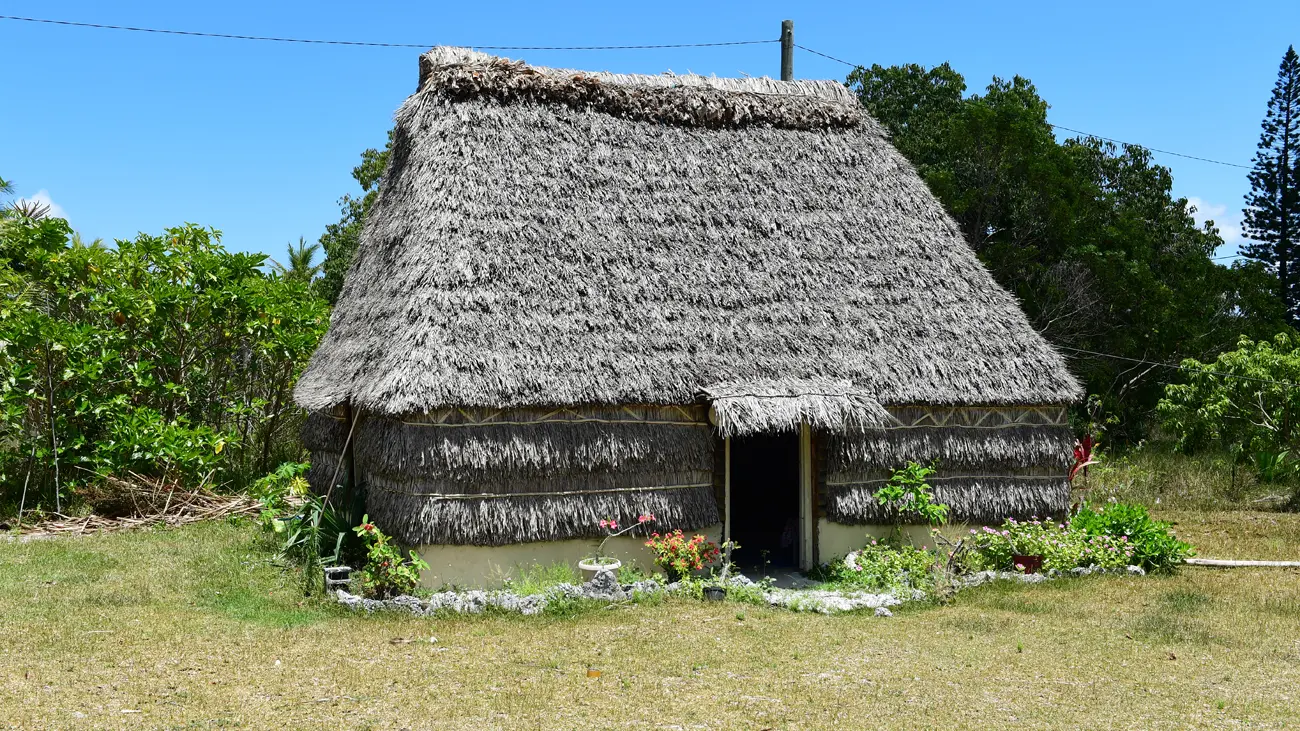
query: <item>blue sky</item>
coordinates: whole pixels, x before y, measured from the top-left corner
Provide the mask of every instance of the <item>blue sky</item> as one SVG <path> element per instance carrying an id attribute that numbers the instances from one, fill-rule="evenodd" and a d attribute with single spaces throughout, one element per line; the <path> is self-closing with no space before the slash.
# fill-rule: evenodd
<path id="1" fill-rule="evenodd" d="M 745 3 L 477 3 L 230 0 L 219 3 L 63 0 L 0 0 L 0 14 L 219 33 L 429 44 L 486 45 L 615 45 L 775 39 L 783 17 L 795 20 L 796 43 L 860 64 L 951 63 L 977 91 L 994 75 L 1030 77 L 1052 106 L 1049 118 L 1054 123 L 1157 148 L 1249 165 L 1279 62 L 1287 45 L 1300 42 L 1300 2 L 1270 2 L 1103 2 Z M 349 173 L 363 148 L 382 145 L 394 111 L 416 85 L 418 49 L 357 48 L 194 38 L 0 21 L 0 40 L 8 87 L 0 104 L 0 176 L 16 181 L 18 195 L 50 201 L 87 237 L 123 238 L 187 221 L 220 228 L 230 249 L 279 254 L 301 235 L 313 241 L 338 214 L 338 196 L 356 190 Z M 592 52 L 566 51 L 501 52 L 539 64 L 626 72 L 778 75 L 779 48 L 770 44 L 716 48 Z M 1247 184 L 1245 170 L 1157 154 L 1173 170 L 1176 193 L 1194 200 L 1225 229 L 1230 254 Z M 849 68 L 798 50 L 794 73 L 803 78 L 843 78 Z"/>

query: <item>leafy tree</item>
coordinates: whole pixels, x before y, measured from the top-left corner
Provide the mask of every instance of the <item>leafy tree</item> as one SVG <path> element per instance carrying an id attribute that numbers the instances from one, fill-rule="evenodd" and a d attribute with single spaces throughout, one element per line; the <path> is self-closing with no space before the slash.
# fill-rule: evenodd
<path id="1" fill-rule="evenodd" d="M 64 219 L 19 217 L 0 228 L 0 463 L 0 492 L 14 493 L 31 464 L 34 493 L 56 502 L 55 487 L 95 481 L 101 476 L 130 471 L 190 483 L 206 478 L 238 486 L 278 462 L 299 457 L 298 412 L 289 391 L 327 327 L 328 306 L 313 294 L 307 282 L 261 272 L 264 256 L 227 252 L 220 246 L 220 232 L 191 224 L 116 242 L 114 248 L 78 243 Z"/>
<path id="2" fill-rule="evenodd" d="M 1216 445 L 1225 445 L 1242 460 L 1251 459 L 1269 476 L 1274 476 L 1291 451 L 1295 450 L 1300 430 L 1300 379 L 1300 337 L 1283 333 L 1270 340 L 1253 341 L 1243 337 L 1236 349 L 1222 354 L 1212 361 L 1185 360 L 1182 365 L 1189 373 L 1185 383 L 1169 385 L 1159 405 L 1159 412 L 1167 428 L 1179 437 L 1179 447 L 1186 451 L 1194 451 Z M 1294 464 L 1300 454 L 1292 454 L 1290 463 Z"/>
<path id="3" fill-rule="evenodd" d="M 1300 265 L 1296 258 L 1300 255 L 1300 59 L 1293 47 L 1289 47 L 1283 59 L 1262 127 L 1262 132 L 1253 168 L 1249 176 L 1252 189 L 1244 213 L 1244 226 L 1247 237 L 1257 242 L 1244 247 L 1243 255 L 1264 263 L 1276 274 L 1278 295 L 1292 324 L 1300 321 Z"/>
<path id="4" fill-rule="evenodd" d="M 365 219 L 378 195 L 378 187 L 389 160 L 393 142 L 393 134 L 390 130 L 386 146 L 382 151 L 372 148 L 366 150 L 361 154 L 362 162 L 352 170 L 352 176 L 362 188 L 363 195 L 358 199 L 347 193 L 339 200 L 342 213 L 340 221 L 326 226 L 326 231 L 318 240 L 326 255 L 323 267 L 323 276 L 318 285 L 318 292 L 332 305 L 336 302 L 359 242 Z"/>
<path id="5" fill-rule="evenodd" d="M 304 237 L 301 237 L 296 247 L 291 242 L 287 249 L 287 266 L 271 258 L 274 270 L 285 278 L 305 282 L 313 282 L 323 270 L 323 264 L 314 264 L 315 256 L 322 246 L 318 243 L 307 246 Z"/>
<path id="6" fill-rule="evenodd" d="M 1101 395 L 1107 409 L 1121 415 L 1113 437 L 1139 438 L 1162 393 L 1168 371 L 1080 351 L 1153 361 L 1209 356 L 1232 345 L 1243 332 L 1258 338 L 1272 335 L 1283 322 L 1280 308 L 1271 303 L 1272 279 L 1262 265 L 1218 266 L 1209 257 L 1222 240 L 1214 226 L 1197 227 L 1186 200 L 1173 197 L 1170 170 L 1154 164 L 1147 149 L 1086 138 L 1058 142 L 1047 119 L 1048 105 L 1027 78 L 994 79 L 982 94 L 963 95 L 966 86 L 963 77 L 946 64 L 927 70 L 919 66 L 858 68 L 848 76 L 849 86 L 890 133 L 895 146 L 910 159 L 999 283 L 1019 298 L 1030 320 L 1045 337 L 1063 348 L 1090 391 Z"/>

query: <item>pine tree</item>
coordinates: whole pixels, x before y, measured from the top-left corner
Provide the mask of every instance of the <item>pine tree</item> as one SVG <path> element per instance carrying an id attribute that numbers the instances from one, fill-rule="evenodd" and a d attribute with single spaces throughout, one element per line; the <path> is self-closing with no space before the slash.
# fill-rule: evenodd
<path id="1" fill-rule="evenodd" d="M 1268 108 L 1253 169 L 1248 176 L 1253 190 L 1247 195 L 1244 213 L 1245 235 L 1254 242 L 1244 248 L 1243 255 L 1267 263 L 1277 275 L 1279 295 L 1292 323 L 1300 322 L 1300 239 L 1300 58 L 1292 45 L 1285 54 Z"/>

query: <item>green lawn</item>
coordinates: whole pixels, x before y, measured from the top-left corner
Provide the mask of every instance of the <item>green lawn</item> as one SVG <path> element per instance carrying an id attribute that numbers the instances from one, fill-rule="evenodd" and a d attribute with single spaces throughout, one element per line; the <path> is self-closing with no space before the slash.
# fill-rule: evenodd
<path id="1" fill-rule="evenodd" d="M 1300 571 L 1185 569 L 1175 577 L 1078 579 L 1037 586 L 991 586 L 961 594 L 953 605 L 910 608 L 887 620 L 864 616 L 811 616 L 736 604 L 710 605 L 682 600 L 589 613 L 574 619 L 493 616 L 445 620 L 350 615 L 317 600 L 304 600 L 292 580 L 270 564 L 253 527 L 214 523 L 175 529 L 0 545 L 0 726 L 19 728 L 699 728 L 874 728 L 1026 725 L 1069 728 L 1297 727 L 1300 720 Z M 1209 556 L 1300 559 L 1300 514 L 1187 512 L 1166 515 Z M 600 679 L 587 678 L 588 665 L 602 670 Z"/>

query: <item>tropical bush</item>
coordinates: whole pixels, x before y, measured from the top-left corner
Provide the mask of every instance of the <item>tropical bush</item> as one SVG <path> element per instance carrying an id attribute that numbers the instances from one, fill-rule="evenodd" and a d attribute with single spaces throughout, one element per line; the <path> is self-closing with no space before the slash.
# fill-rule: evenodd
<path id="1" fill-rule="evenodd" d="M 1107 537 L 1121 541 L 1127 546 L 1129 562 L 1150 571 L 1171 571 L 1193 554 L 1192 547 L 1174 536 L 1170 530 L 1170 525 L 1152 518 L 1146 508 L 1140 505 L 1113 503 L 1098 509 L 1093 509 L 1086 506 L 1073 517 L 1070 527 L 1073 531 L 1084 533 L 1091 538 Z"/>
<path id="2" fill-rule="evenodd" d="M 1270 340 L 1253 341 L 1242 337 L 1236 350 L 1225 352 L 1209 363 L 1183 360 L 1186 382 L 1168 385 L 1157 408 L 1166 429 L 1177 436 L 1180 450 L 1191 453 L 1226 446 L 1240 463 L 1251 464 L 1261 482 L 1278 481 L 1294 477 L 1300 467 L 1300 455 L 1293 450 L 1300 433 L 1300 389 L 1292 385 L 1300 382 L 1300 337 L 1282 332 Z"/>
<path id="3" fill-rule="evenodd" d="M 13 496 L 24 482 L 30 483 L 29 506 L 41 500 L 48 506 L 67 500 L 66 489 L 128 471 L 190 485 L 204 480 L 243 488 L 277 464 L 302 456 L 297 436 L 301 415 L 291 398 L 291 388 L 328 325 L 328 305 L 312 293 L 310 282 L 262 271 L 265 256 L 228 252 L 220 245 L 220 232 L 190 224 L 108 245 L 83 243 L 61 219 L 17 217 L 0 226 L 0 443 L 0 498 Z M 64 494 L 55 495 L 56 479 Z"/>
<path id="4" fill-rule="evenodd" d="M 896 545 L 872 539 L 864 548 L 853 552 L 841 559 L 822 565 L 817 577 L 828 582 L 848 587 L 880 591 L 892 589 L 918 589 L 929 591 L 934 588 L 936 581 L 935 573 L 937 562 L 936 554 L 925 547 L 918 548 L 910 545 Z"/>
<path id="5" fill-rule="evenodd" d="M 937 461 L 927 465 L 911 462 L 893 472 L 887 483 L 875 492 L 875 498 L 887 511 L 891 520 L 897 527 L 910 521 L 934 525 L 942 524 L 947 518 L 949 507 L 934 500 L 931 487 L 926 480 L 937 471 Z"/>
<path id="6" fill-rule="evenodd" d="M 249 489 L 249 496 L 260 501 L 266 511 L 276 512 L 288 507 L 292 498 L 305 496 L 311 490 L 304 476 L 311 464 L 306 462 L 285 462 L 270 473 L 256 480 Z"/>
<path id="7" fill-rule="evenodd" d="M 1101 534 L 1090 534 L 1082 530 L 1048 520 L 1017 521 L 1011 518 L 998 528 L 986 526 L 972 530 L 968 543 L 970 550 L 965 554 L 964 563 L 968 569 L 1007 571 L 1022 570 L 1013 557 L 1019 555 L 1042 556 L 1042 570 L 1067 570 L 1079 567 L 1119 568 L 1129 565 L 1134 555 L 1134 548 L 1127 538 Z"/>

